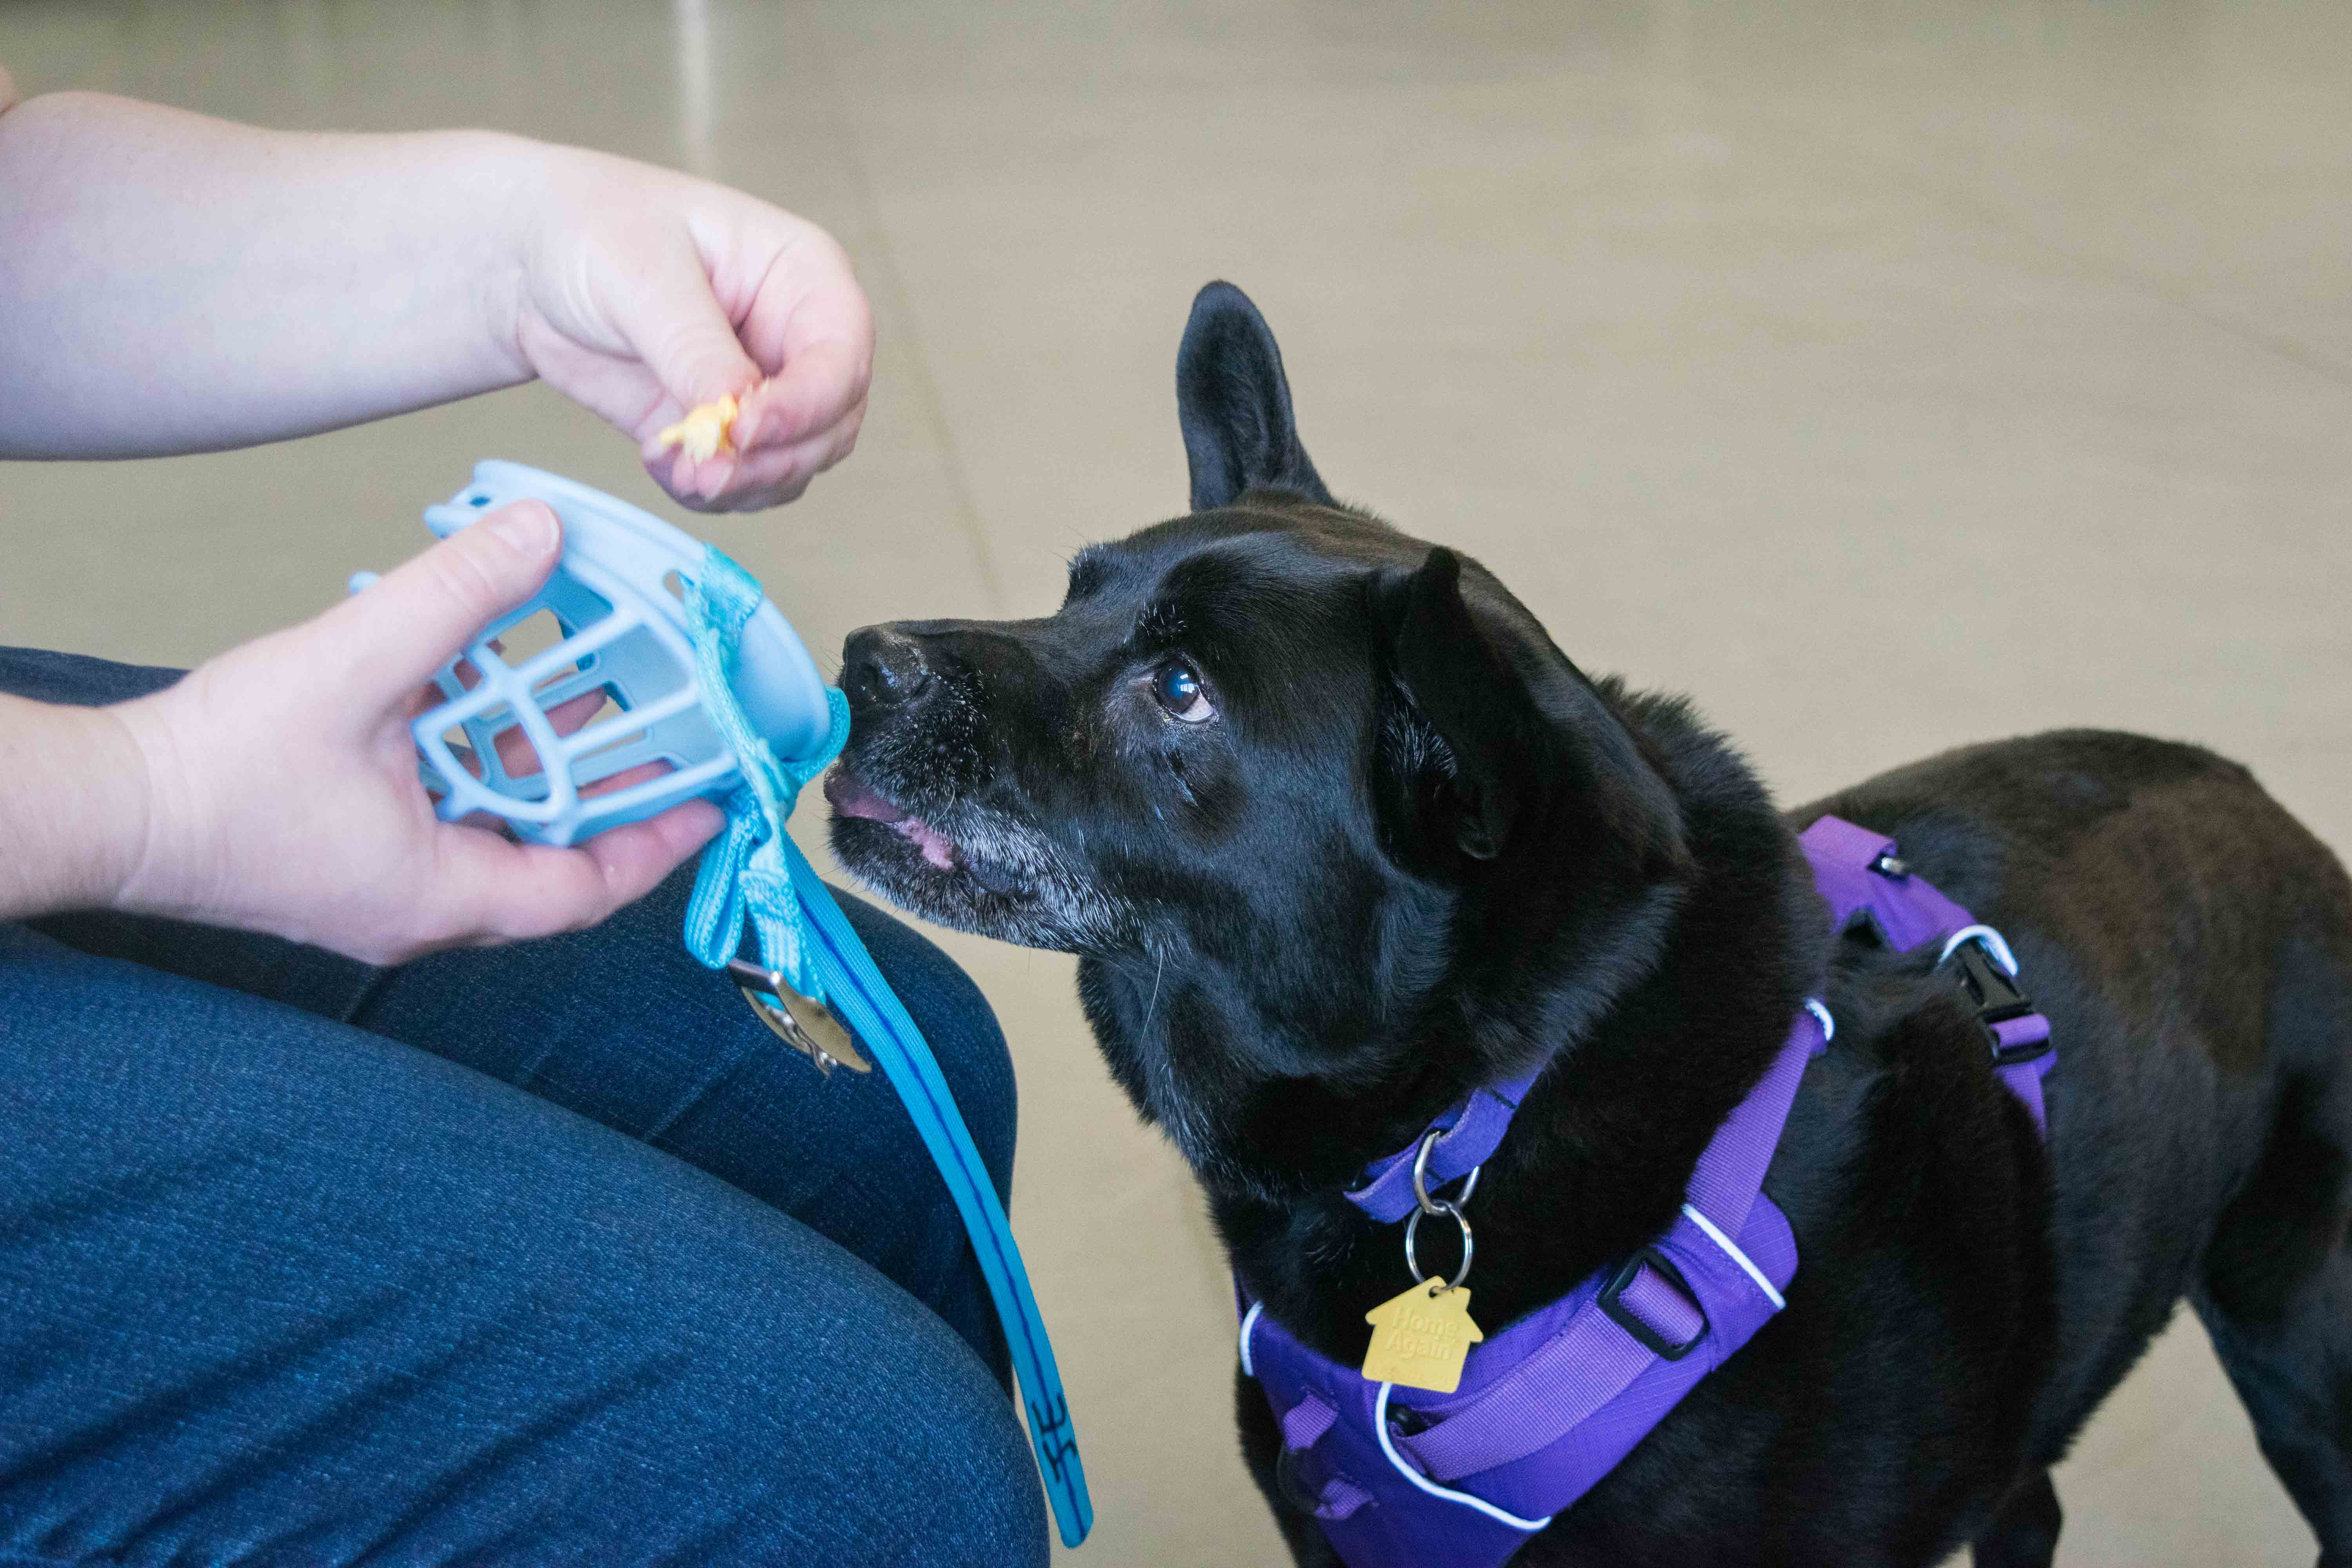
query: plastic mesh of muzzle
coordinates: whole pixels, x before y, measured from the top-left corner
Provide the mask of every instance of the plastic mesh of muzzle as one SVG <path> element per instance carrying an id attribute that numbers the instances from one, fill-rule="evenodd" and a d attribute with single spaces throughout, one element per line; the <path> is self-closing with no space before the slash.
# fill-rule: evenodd
<path id="1" fill-rule="evenodd" d="M 491 623 L 461 658 L 479 677 L 470 689 L 460 679 L 455 658 L 435 679 L 446 700 L 412 721 L 426 787 L 441 795 L 436 811 L 446 820 L 485 812 L 507 820 L 520 837 L 561 847 L 698 795 L 724 794 L 740 775 L 736 760 L 703 708 L 691 645 L 667 613 L 593 563 L 570 555 L 534 597 Z M 510 666 L 489 644 L 542 610 L 551 613 L 562 634 L 560 641 Z M 601 688 L 619 710 L 566 737 L 556 734 L 548 710 Z M 539 760 L 539 772 L 514 776 L 498 753 L 497 738 L 518 727 Z M 587 795 L 589 786 L 626 770 L 657 761 L 672 771 L 605 793 Z M 480 776 L 467 768 L 446 738 L 453 729 L 465 734 Z"/>

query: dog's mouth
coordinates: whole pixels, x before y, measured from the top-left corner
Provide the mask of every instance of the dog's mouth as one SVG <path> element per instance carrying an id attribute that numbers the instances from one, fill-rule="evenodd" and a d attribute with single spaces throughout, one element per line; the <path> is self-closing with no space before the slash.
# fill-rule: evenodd
<path id="1" fill-rule="evenodd" d="M 845 759 L 825 778 L 824 790 L 838 818 L 861 820 L 892 831 L 916 852 L 921 863 L 937 872 L 965 877 L 1001 899 L 1022 899 L 1032 891 L 1016 868 L 999 856 L 976 850 L 934 826 L 931 822 L 890 798 Z"/>
<path id="2" fill-rule="evenodd" d="M 1124 910 L 1038 828 L 1017 815 L 954 798 L 942 805 L 886 776 L 878 783 L 845 756 L 824 779 L 824 793 L 833 809 L 832 846 L 844 868 L 900 907 L 950 926 L 1033 946 L 1072 952 L 1096 951 L 1119 941 L 1129 923 Z"/>
<path id="3" fill-rule="evenodd" d="M 961 868 L 964 860 L 957 845 L 920 817 L 890 801 L 844 762 L 828 773 L 824 784 L 824 793 L 838 816 L 867 819 L 893 829 L 916 847 L 926 863 L 944 872 Z"/>

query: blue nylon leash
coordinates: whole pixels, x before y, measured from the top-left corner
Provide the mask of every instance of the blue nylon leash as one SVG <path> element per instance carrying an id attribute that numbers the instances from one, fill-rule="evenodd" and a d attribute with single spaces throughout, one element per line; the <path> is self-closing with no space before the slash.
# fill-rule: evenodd
<path id="1" fill-rule="evenodd" d="M 725 802 L 728 827 L 705 851 L 685 921 L 685 942 L 699 962 L 716 970 L 736 956 L 746 915 L 751 920 L 763 965 L 835 1013 L 879 1064 L 910 1116 L 962 1219 L 1000 1317 L 1023 1397 L 1033 1449 L 1065 1545 L 1077 1547 L 1091 1529 L 1092 1510 L 1067 1403 L 1050 1344 L 1003 1207 L 929 1045 L 820 879 L 783 828 L 802 788 L 834 761 L 849 735 L 847 700 L 836 688 L 826 691 L 832 728 L 814 757 L 783 762 L 751 727 L 733 692 L 732 671 L 741 630 L 764 596 L 758 581 L 713 546 L 698 576 L 685 580 L 685 602 L 705 706 L 738 759 L 746 782 Z"/>

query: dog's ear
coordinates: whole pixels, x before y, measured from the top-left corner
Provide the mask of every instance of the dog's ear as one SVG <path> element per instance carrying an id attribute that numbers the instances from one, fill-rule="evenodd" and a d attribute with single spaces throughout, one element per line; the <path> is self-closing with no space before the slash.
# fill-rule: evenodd
<path id="1" fill-rule="evenodd" d="M 1196 295 L 1180 348 L 1176 373 L 1180 422 L 1189 466 L 1192 510 L 1202 511 L 1227 506 L 1250 489 L 1286 489 L 1328 506 L 1336 504 L 1298 441 L 1289 391 L 1276 339 L 1256 308 L 1240 289 L 1224 281 L 1212 281 Z"/>
<path id="2" fill-rule="evenodd" d="M 1401 858 L 1432 871 L 1496 858 L 1524 842 L 1542 840 L 1547 853 L 1629 855 L 1654 872 L 1685 858 L 1680 808 L 1665 781 L 1602 696 L 1523 609 L 1482 572 L 1466 582 L 1460 556 L 1438 546 L 1414 569 L 1391 568 L 1372 576 L 1370 594 L 1393 690 L 1373 771 L 1388 837 Z"/>

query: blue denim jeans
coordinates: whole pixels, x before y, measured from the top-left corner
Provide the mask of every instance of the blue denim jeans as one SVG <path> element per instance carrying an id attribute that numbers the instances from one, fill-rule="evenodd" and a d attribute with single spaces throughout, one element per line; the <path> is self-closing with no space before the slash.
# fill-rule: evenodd
<path id="1" fill-rule="evenodd" d="M 1002 1342 L 958 1217 L 894 1093 L 880 1075 L 820 1074 L 770 1035 L 733 988 L 688 958 L 678 937 L 688 872 L 592 932 L 377 969 L 272 939 L 119 915 L 76 915 L 0 928 L 0 1563 L 1043 1563 L 1043 1502 L 1005 1388 Z M 938 1053 L 1002 1194 L 1010 1187 L 1015 1100 L 1007 1051 L 982 997 L 940 951 L 897 921 L 847 898 L 844 907 Z M 107 702 L 165 683 L 171 673 L 0 649 L 0 689 L 54 701 Z"/>

